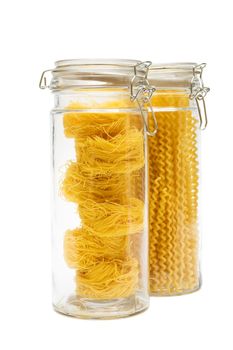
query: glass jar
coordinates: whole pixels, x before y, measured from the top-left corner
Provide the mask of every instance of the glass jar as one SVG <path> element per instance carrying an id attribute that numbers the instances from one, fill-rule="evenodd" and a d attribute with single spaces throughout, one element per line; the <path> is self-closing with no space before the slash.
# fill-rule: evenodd
<path id="1" fill-rule="evenodd" d="M 148 80 L 156 89 L 156 93 L 152 96 L 151 102 L 158 124 L 158 131 L 156 137 L 149 139 L 149 194 L 150 212 L 149 216 L 150 254 L 149 260 L 150 270 L 150 295 L 175 295 L 189 293 L 199 289 L 201 284 L 201 278 L 199 264 L 199 230 L 198 226 L 199 220 L 198 206 L 199 198 L 199 139 L 200 129 L 204 129 L 207 124 L 205 102 L 204 98 L 209 89 L 204 87 L 202 79 L 202 71 L 206 64 L 199 65 L 192 63 L 177 63 L 179 64 L 156 65 L 150 66 Z"/>
<path id="2" fill-rule="evenodd" d="M 65 60 L 56 62 L 54 70 L 43 72 L 40 83 L 41 88 L 48 88 L 54 93 L 55 105 L 51 113 L 52 135 L 52 155 L 54 191 L 52 237 L 53 261 L 53 304 L 56 311 L 73 316 L 87 318 L 111 318 L 128 316 L 145 310 L 148 306 L 148 256 L 147 164 L 147 142 L 146 138 L 147 114 L 144 104 L 151 96 L 154 90 L 149 86 L 146 77 L 150 63 L 146 62 L 119 60 L 115 61 L 101 60 Z M 52 75 L 51 82 L 47 84 L 48 74 Z"/>

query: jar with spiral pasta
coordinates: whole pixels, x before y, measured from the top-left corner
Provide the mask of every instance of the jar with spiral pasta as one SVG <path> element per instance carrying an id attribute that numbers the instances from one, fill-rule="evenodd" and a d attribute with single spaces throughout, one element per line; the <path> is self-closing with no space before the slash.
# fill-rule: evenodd
<path id="1" fill-rule="evenodd" d="M 174 295 L 192 292 L 200 288 L 201 280 L 199 261 L 199 216 L 198 212 L 199 194 L 199 139 L 200 129 L 204 129 L 207 124 L 206 110 L 204 98 L 209 89 L 203 86 L 202 71 L 206 64 L 181 63 L 177 64 L 151 65 L 148 80 L 157 89 L 151 100 L 151 104 L 155 113 L 158 126 L 156 137 L 149 139 L 149 201 L 150 205 L 149 212 L 149 236 L 150 294 L 155 295 Z M 153 123 L 149 116 L 149 122 Z"/>
<path id="2" fill-rule="evenodd" d="M 85 318 L 108 318 L 123 317 L 143 311 L 148 307 L 148 275 L 147 182 L 147 146 L 146 133 L 154 133 L 148 130 L 146 104 L 155 90 L 149 86 L 146 78 L 150 62 L 118 60 L 114 61 L 104 60 L 65 60 L 56 62 L 54 70 L 43 72 L 40 83 L 41 88 L 48 88 L 53 92 L 55 104 L 51 114 L 53 181 L 54 185 L 53 220 L 53 304 L 56 311 L 73 316 Z M 49 83 L 48 78 L 49 73 L 51 78 Z"/>

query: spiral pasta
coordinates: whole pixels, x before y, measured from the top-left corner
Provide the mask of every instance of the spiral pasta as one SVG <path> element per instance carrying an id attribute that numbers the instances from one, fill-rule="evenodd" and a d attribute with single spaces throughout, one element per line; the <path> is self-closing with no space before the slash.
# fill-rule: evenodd
<path id="1" fill-rule="evenodd" d="M 164 91 L 154 97 L 152 103 L 154 107 L 174 107 L 174 111 L 155 112 L 159 128 L 156 137 L 149 138 L 149 169 L 150 233 L 150 290 L 152 294 L 165 295 L 180 294 L 194 290 L 199 287 L 198 264 L 198 236 L 197 219 L 198 197 L 198 167 L 197 144 L 197 121 L 190 111 L 184 109 L 189 106 L 188 94 L 169 91 Z M 152 118 L 148 121 L 152 124 Z M 181 109 L 175 110 L 178 106 Z"/>

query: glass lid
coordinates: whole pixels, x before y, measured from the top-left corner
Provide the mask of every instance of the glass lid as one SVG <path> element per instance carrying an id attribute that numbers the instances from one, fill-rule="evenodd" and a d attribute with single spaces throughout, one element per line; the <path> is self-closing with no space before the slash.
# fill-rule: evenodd
<path id="1" fill-rule="evenodd" d="M 116 87 L 129 88 L 132 78 L 135 74 L 135 67 L 137 67 L 137 75 L 145 77 L 145 66 L 141 61 L 137 60 L 113 59 L 70 59 L 66 60 L 62 60 L 55 62 L 55 67 L 50 71 L 52 75 L 49 87 L 50 89 L 55 90 L 69 89 L 73 87 L 86 88 Z"/>
<path id="2" fill-rule="evenodd" d="M 199 65 L 195 63 L 189 62 L 181 62 L 179 63 L 153 64 L 150 67 L 148 76 L 149 82 L 157 88 L 190 88 L 192 83 L 195 70 Z"/>

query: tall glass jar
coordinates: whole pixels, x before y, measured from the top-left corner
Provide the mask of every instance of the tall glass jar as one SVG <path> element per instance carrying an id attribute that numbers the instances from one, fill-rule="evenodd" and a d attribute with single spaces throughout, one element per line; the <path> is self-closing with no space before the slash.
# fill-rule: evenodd
<path id="1" fill-rule="evenodd" d="M 202 71 L 205 64 L 198 65 L 193 63 L 177 63 L 179 64 L 151 65 L 149 73 L 149 82 L 156 87 L 156 92 L 153 96 L 151 102 L 158 124 L 158 131 L 156 137 L 149 139 L 149 191 L 150 213 L 149 217 L 150 249 L 149 263 L 150 267 L 150 294 L 155 295 L 174 295 L 192 292 L 199 289 L 201 284 L 201 278 L 199 264 L 199 252 L 200 248 L 199 235 L 199 215 L 198 211 L 199 193 L 199 130 L 205 128 L 207 123 L 205 103 L 205 96 L 209 89 L 204 87 L 202 79 Z"/>
<path id="2" fill-rule="evenodd" d="M 53 304 L 56 311 L 73 316 L 87 318 L 108 318 L 123 317 L 143 311 L 148 307 L 148 262 L 147 253 L 148 249 L 147 210 L 147 153 L 146 128 L 147 114 L 143 104 L 145 97 L 149 99 L 153 91 L 148 85 L 146 78 L 149 62 L 117 60 L 118 61 L 66 60 L 56 62 L 54 70 L 43 72 L 40 84 L 41 88 L 49 87 L 54 94 L 55 104 L 51 114 L 53 179 L 54 187 L 52 242 L 53 254 Z M 51 83 L 47 83 L 48 73 L 52 74 Z"/>

